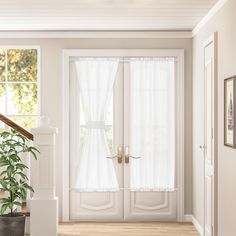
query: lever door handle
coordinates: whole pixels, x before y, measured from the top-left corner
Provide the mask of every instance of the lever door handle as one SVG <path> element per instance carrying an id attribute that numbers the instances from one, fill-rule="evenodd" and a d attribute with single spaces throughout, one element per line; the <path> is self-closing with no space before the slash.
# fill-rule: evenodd
<path id="1" fill-rule="evenodd" d="M 106 158 L 111 159 L 117 158 L 117 161 L 120 165 L 122 162 L 122 158 L 123 160 L 122 155 L 123 149 L 121 146 L 117 148 L 117 155 L 111 156 L 106 157 Z"/>
<path id="2" fill-rule="evenodd" d="M 129 155 L 130 158 L 136 159 L 140 159 L 142 157 L 136 157 Z"/>
<path id="3" fill-rule="evenodd" d="M 129 154 L 129 148 L 127 145 L 125 148 L 125 163 L 128 164 L 129 162 L 129 158 L 138 159 L 142 158 L 140 157 L 136 157 Z"/>

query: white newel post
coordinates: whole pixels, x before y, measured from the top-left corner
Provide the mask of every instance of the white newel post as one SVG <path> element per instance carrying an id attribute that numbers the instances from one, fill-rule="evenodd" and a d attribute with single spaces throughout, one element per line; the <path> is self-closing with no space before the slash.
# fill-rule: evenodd
<path id="1" fill-rule="evenodd" d="M 34 190 L 33 198 L 30 201 L 30 236 L 56 236 L 58 232 L 58 200 L 55 194 L 55 137 L 57 133 L 57 128 L 51 127 L 48 117 L 42 117 L 39 127 L 35 128 L 31 130 L 34 136 L 34 146 L 38 148 L 40 152 L 37 160 L 31 159 L 31 179 Z"/>

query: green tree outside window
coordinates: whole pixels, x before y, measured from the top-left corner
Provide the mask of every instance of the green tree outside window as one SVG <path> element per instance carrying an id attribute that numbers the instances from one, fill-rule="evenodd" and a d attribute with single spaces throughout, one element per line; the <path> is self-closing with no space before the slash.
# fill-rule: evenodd
<path id="1" fill-rule="evenodd" d="M 37 49 L 0 49 L 0 112 L 6 115 L 24 128 L 29 129 L 37 124 L 38 106 L 38 64 Z"/>

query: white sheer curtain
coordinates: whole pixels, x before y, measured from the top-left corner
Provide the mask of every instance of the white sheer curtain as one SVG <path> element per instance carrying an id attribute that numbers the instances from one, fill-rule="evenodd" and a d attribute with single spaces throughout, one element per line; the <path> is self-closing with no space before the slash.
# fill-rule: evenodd
<path id="1" fill-rule="evenodd" d="M 118 59 L 114 58 L 84 58 L 75 62 L 76 69 L 79 88 L 75 88 L 80 94 L 85 121 L 85 129 L 86 129 L 83 143 L 80 150 L 78 169 L 75 189 L 82 192 L 99 191 L 118 191 L 119 189 L 115 171 L 112 160 L 105 158 L 110 155 L 107 140 L 105 136 L 105 112 L 107 111 L 113 90 L 113 86 L 118 66 Z"/>
<path id="2" fill-rule="evenodd" d="M 130 155 L 142 158 L 138 159 L 130 158 L 130 185 L 131 191 L 174 191 L 175 187 L 175 88 L 175 62 L 174 58 L 157 58 L 153 59 L 145 58 L 140 58 L 139 60 L 132 58 L 130 64 L 130 73 L 131 77 L 130 88 L 130 138 Z"/>

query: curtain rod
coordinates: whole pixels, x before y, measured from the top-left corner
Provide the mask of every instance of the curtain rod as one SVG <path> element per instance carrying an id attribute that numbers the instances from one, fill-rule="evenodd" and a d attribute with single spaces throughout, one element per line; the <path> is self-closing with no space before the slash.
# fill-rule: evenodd
<path id="1" fill-rule="evenodd" d="M 70 57 L 70 62 L 81 61 L 112 61 L 112 60 L 116 61 L 116 59 L 119 59 L 118 62 L 123 62 L 140 61 L 166 61 L 177 62 L 176 57 L 133 57 L 129 59 L 125 59 L 118 57 L 72 57 L 71 59 Z"/>

